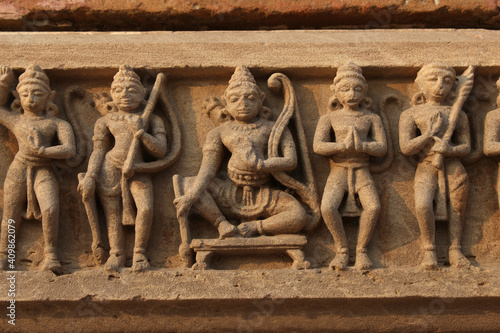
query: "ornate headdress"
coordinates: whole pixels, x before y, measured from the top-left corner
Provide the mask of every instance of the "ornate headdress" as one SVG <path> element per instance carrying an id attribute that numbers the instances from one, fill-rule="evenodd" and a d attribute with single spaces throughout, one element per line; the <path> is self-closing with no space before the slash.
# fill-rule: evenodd
<path id="1" fill-rule="evenodd" d="M 126 65 L 122 65 L 121 67 L 120 65 L 119 71 L 114 75 L 113 79 L 112 86 L 119 83 L 124 82 L 130 82 L 144 89 L 139 77 L 130 66 Z"/>
<path id="2" fill-rule="evenodd" d="M 334 91 L 334 95 L 330 99 L 328 104 L 331 111 L 339 110 L 342 106 L 338 98 L 335 93 L 336 87 L 343 79 L 350 78 L 354 78 L 360 80 L 363 84 L 365 88 L 365 92 L 368 87 L 366 80 L 363 75 L 361 67 L 358 66 L 350 62 L 350 63 L 343 65 L 337 69 L 336 75 L 330 88 Z M 372 100 L 365 95 L 360 104 L 363 109 L 370 110 L 372 105 Z"/>
<path id="3" fill-rule="evenodd" d="M 335 79 L 334 77 L 333 85 L 331 86 L 332 90 L 334 90 L 336 85 L 342 80 L 346 78 L 356 78 L 360 80 L 366 85 L 367 85 L 366 80 L 362 74 L 362 69 L 358 66 L 352 63 L 348 63 L 348 64 L 342 66 L 338 68 L 336 75 Z"/>
<path id="4" fill-rule="evenodd" d="M 30 65 L 25 71 L 24 73 L 19 76 L 19 82 L 16 88 L 18 90 L 25 84 L 31 83 L 39 85 L 46 89 L 49 93 L 51 91 L 50 86 L 49 80 L 47 76 L 41 68 L 37 65 Z"/>
<path id="5" fill-rule="evenodd" d="M 229 85 L 226 89 L 225 94 L 230 90 L 240 86 L 245 86 L 250 87 L 254 89 L 259 92 L 259 97 L 263 99 L 264 93 L 261 91 L 256 82 L 255 79 L 246 66 L 239 66 L 235 69 L 234 73 L 229 81 Z"/>

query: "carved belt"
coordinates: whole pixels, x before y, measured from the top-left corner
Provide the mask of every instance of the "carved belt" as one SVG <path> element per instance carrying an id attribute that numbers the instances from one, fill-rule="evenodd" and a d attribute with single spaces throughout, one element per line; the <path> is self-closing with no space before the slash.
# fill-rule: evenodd
<path id="1" fill-rule="evenodd" d="M 257 187 L 262 185 L 268 182 L 270 177 L 269 173 L 263 173 L 247 172 L 239 170 L 234 169 L 229 167 L 228 172 L 229 178 L 236 184 L 240 186 L 252 186 Z"/>

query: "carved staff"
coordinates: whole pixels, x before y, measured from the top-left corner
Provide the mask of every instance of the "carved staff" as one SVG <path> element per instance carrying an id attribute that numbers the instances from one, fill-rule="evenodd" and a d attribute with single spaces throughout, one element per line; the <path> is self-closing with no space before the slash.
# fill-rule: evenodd
<path id="1" fill-rule="evenodd" d="M 459 91 L 459 95 L 456 101 L 453 105 L 450 113 L 449 120 L 449 124 L 444 135 L 443 134 L 442 140 L 449 144 L 450 144 L 452 136 L 458 122 L 459 116 L 463 106 L 471 91 L 473 86 L 474 78 L 474 66 L 469 66 L 466 71 L 464 71 L 462 75 L 465 79 Z M 438 168 L 442 168 L 444 155 L 438 152 L 433 159 L 433 165 Z"/>
<path id="2" fill-rule="evenodd" d="M 142 129 L 146 130 L 150 119 L 156 105 L 158 98 L 160 94 L 160 89 L 166 80 L 166 76 L 162 73 L 157 75 L 157 77 L 154 86 L 152 90 L 146 106 L 142 115 L 141 116 L 143 126 Z M 140 140 L 134 136 L 129 150 L 125 161 L 123 167 L 122 171 L 123 175 L 127 178 L 131 175 L 137 155 L 140 150 Z"/>

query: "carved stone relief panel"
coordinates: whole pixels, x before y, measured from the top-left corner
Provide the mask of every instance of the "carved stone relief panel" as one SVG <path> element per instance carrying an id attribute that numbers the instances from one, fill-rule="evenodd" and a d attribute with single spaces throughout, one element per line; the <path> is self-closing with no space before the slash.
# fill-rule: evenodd
<path id="1" fill-rule="evenodd" d="M 485 113 L 493 109 L 491 92 L 480 91 L 481 81 L 473 83 L 472 68 L 459 77 L 452 66 L 434 62 L 404 76 L 395 71 L 387 75 L 349 63 L 327 72 L 309 74 L 292 69 L 278 71 L 238 66 L 204 76 L 201 71 L 176 71 L 167 82 L 161 70 L 123 66 L 119 69 L 83 70 L 72 73 L 54 69 L 45 73 L 37 66 L 12 71 L 2 68 L 3 105 L 2 150 L 2 179 L 7 186 L 11 180 L 28 184 L 4 189 L 4 221 L 20 220 L 18 269 L 47 268 L 62 274 L 102 266 L 108 270 L 188 267 L 224 269 L 310 267 L 346 269 L 350 261 L 361 269 L 424 265 L 432 269 L 446 265 L 468 266 L 495 263 L 499 254 L 496 236 L 482 231 L 493 229 L 498 205 L 490 200 L 495 195 L 496 174 L 495 162 L 481 155 Z M 11 127 L 8 118 L 29 116 L 30 105 L 20 92 L 23 87 L 33 87 L 47 108 L 35 121 L 46 121 L 54 131 L 46 139 L 40 129 L 24 120 Z M 38 160 L 29 165 L 19 161 L 18 154 L 32 154 L 50 165 L 46 181 L 37 180 Z M 495 139 L 494 111 L 486 119 L 485 147 Z M 58 234 L 44 222 L 44 212 L 60 218 Z M 43 196 L 38 187 L 48 184 L 59 189 L 59 197 Z M 10 166 L 19 163 L 19 177 L 10 176 Z M 43 211 L 39 198 L 49 200 L 49 209 Z M 43 156 L 53 147 L 62 151 Z M 16 95 L 9 93 L 18 80 Z M 33 213 L 22 218 L 19 210 Z M 64 203 L 56 215 L 57 201 Z M 52 113 L 57 109 L 62 111 L 57 118 Z M 496 154 L 485 148 L 487 155 Z"/>

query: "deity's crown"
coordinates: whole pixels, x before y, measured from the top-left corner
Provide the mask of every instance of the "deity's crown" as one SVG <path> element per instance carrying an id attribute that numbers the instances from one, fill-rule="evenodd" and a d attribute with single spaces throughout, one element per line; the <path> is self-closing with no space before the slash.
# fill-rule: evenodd
<path id="1" fill-rule="evenodd" d="M 249 85 L 254 86 L 260 93 L 260 91 L 254 78 L 246 66 L 239 66 L 235 69 L 234 73 L 229 81 L 229 84 L 226 90 L 227 91 L 233 88 L 235 88 L 242 85 Z"/>
<path id="2" fill-rule="evenodd" d="M 50 85 L 48 76 L 44 72 L 38 65 L 30 65 L 25 71 L 24 73 L 19 76 L 19 82 L 16 89 L 19 90 L 20 87 L 25 84 L 31 83 L 39 85 L 43 87 L 50 92 Z"/>
<path id="3" fill-rule="evenodd" d="M 334 79 L 332 88 L 336 85 L 343 79 L 351 77 L 351 78 L 355 78 L 359 79 L 365 83 L 366 85 L 366 80 L 362 74 L 362 69 L 358 66 L 352 63 L 347 63 L 349 64 L 343 65 L 337 69 L 337 71 L 335 79 Z"/>
<path id="4" fill-rule="evenodd" d="M 127 81 L 137 85 L 141 87 L 143 87 L 139 77 L 130 66 L 126 65 L 121 65 L 123 66 L 120 66 L 119 70 L 114 76 L 112 85 L 113 85 L 120 82 Z"/>

